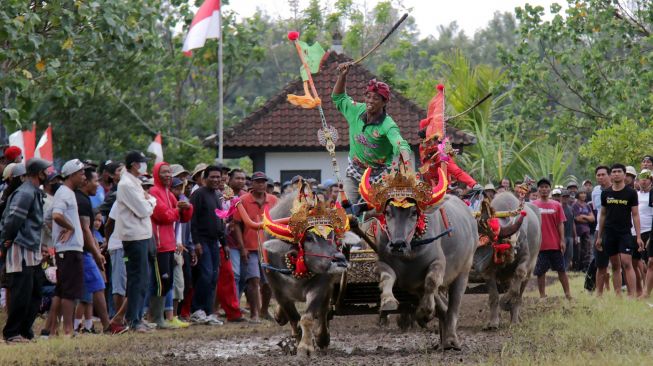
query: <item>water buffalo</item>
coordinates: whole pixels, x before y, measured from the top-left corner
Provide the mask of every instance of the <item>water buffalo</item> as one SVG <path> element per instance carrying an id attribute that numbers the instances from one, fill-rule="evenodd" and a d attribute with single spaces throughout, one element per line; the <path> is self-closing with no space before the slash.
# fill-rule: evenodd
<path id="1" fill-rule="evenodd" d="M 496 195 L 491 203 L 496 215 L 500 212 L 517 212 L 521 209 L 523 213 L 519 215 L 504 215 L 498 219 L 502 230 L 498 235 L 500 240 L 507 240 L 512 246 L 512 251 L 503 263 L 497 263 L 493 260 L 494 250 L 491 245 L 479 247 L 474 256 L 474 269 L 484 277 L 488 289 L 489 297 L 490 319 L 485 329 L 497 329 L 499 325 L 499 306 L 506 311 L 510 311 L 512 323 L 518 323 L 523 292 L 534 269 L 541 244 L 541 218 L 539 209 L 530 203 L 525 203 L 522 208 L 518 199 L 511 192 L 505 192 Z M 499 301 L 498 285 L 504 285 L 508 290 Z"/>
<path id="2" fill-rule="evenodd" d="M 457 318 L 462 297 L 465 291 L 475 249 L 478 242 L 477 226 L 470 209 L 459 198 L 445 194 L 447 185 L 446 174 L 440 169 L 437 187 L 433 187 L 408 173 L 394 172 L 380 182 L 371 185 L 367 176 L 363 177 L 360 188 L 361 195 L 380 213 L 379 222 L 380 230 L 376 230 L 376 237 L 381 294 L 380 307 L 381 312 L 394 311 L 400 306 L 392 292 L 395 285 L 418 296 L 419 302 L 414 315 L 419 324 L 423 326 L 436 315 L 439 319 L 440 349 L 460 349 L 460 342 L 457 335 Z M 452 231 L 447 235 L 440 236 L 447 231 L 445 222 L 450 223 Z"/>
<path id="3" fill-rule="evenodd" d="M 333 208 L 315 199 L 292 204 L 294 197 L 286 196 L 265 216 L 264 225 L 266 231 L 272 238 L 263 244 L 263 260 L 267 278 L 275 298 L 279 305 L 274 316 L 279 325 L 291 324 L 293 337 L 300 342 L 297 347 L 298 356 L 310 356 L 314 351 L 313 341 L 321 349 L 328 347 L 330 340 L 328 325 L 328 314 L 333 285 L 341 276 L 348 266 L 347 260 L 340 250 L 339 241 L 348 227 L 347 216 L 342 208 Z M 305 313 L 300 317 L 294 302 L 305 302 L 307 306 Z M 281 224 L 274 220 L 290 216 L 289 224 Z M 317 326 L 316 338 L 313 332 L 313 326 Z"/>

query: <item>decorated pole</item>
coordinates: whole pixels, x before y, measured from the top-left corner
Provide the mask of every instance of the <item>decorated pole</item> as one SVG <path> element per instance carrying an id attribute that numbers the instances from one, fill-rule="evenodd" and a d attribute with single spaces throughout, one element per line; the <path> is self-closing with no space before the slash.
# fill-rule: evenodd
<path id="1" fill-rule="evenodd" d="M 321 104 L 321 100 L 318 95 L 312 77 L 312 71 L 305 57 L 305 53 L 310 52 L 303 48 L 299 41 L 299 33 L 295 31 L 288 32 L 288 39 L 293 42 L 298 53 L 304 71 L 306 75 L 306 81 L 304 81 L 304 89 L 305 95 L 299 96 L 290 94 L 288 97 L 289 102 L 300 107 L 308 109 L 317 108 L 320 114 L 322 127 L 318 132 L 318 139 L 321 145 L 325 146 L 331 158 L 332 168 L 337 181 L 339 185 L 343 184 L 335 152 L 335 144 L 338 138 L 338 131 L 332 126 L 328 125 Z M 349 204 L 348 200 L 343 189 L 341 191 L 341 203 L 345 205 Z M 317 47 L 323 52 L 322 48 L 315 43 L 311 48 Z"/>

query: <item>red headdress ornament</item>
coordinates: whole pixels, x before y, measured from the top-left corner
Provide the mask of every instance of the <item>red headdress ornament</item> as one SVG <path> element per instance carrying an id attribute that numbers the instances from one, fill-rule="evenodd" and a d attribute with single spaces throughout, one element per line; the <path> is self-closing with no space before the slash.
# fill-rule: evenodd
<path id="1" fill-rule="evenodd" d="M 390 87 L 386 83 L 375 80 L 377 79 L 373 79 L 368 82 L 367 91 L 368 92 L 374 92 L 380 95 L 384 98 L 386 102 L 390 100 Z"/>

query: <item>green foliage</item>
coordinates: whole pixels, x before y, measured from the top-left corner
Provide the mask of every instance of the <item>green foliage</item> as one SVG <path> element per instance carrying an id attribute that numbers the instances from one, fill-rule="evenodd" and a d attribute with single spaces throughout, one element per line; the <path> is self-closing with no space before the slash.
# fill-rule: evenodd
<path id="1" fill-rule="evenodd" d="M 603 164 L 609 165 L 619 162 L 624 164 L 637 166 L 636 163 L 640 161 L 644 155 L 651 154 L 650 142 L 653 141 L 653 123 L 637 123 L 629 119 L 624 118 L 618 123 L 604 129 L 599 130 L 590 139 L 587 144 L 580 147 L 579 153 L 590 162 L 592 166 Z"/>
<path id="2" fill-rule="evenodd" d="M 616 1 L 590 0 L 582 1 L 568 0 L 568 7 L 563 14 L 560 6 L 554 3 L 549 10 L 554 17 L 548 21 L 543 20 L 544 8 L 527 5 L 517 9 L 516 16 L 520 23 L 519 36 L 523 39 L 513 51 L 504 53 L 502 58 L 514 90 L 514 111 L 525 118 L 538 121 L 539 129 L 534 129 L 533 134 L 547 129 L 552 141 L 561 137 L 573 139 L 575 143 L 584 143 L 597 130 L 608 126 L 624 117 L 634 120 L 649 117 L 652 111 L 651 102 L 651 86 L 653 82 L 653 55 L 650 51 L 653 4 L 649 1 Z"/>

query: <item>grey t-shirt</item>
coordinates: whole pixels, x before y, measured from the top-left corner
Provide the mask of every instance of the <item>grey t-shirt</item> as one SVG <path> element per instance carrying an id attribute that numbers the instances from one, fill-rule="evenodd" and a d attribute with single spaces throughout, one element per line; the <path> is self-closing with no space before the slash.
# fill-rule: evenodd
<path id="1" fill-rule="evenodd" d="M 53 220 L 53 225 L 52 236 L 55 243 L 56 252 L 73 251 L 83 252 L 83 234 L 80 221 L 75 193 L 65 185 L 62 185 L 57 191 L 54 197 L 52 208 L 53 213 L 58 213 L 63 215 L 74 227 L 74 232 L 67 242 L 59 242 L 59 236 L 64 229 Z"/>

